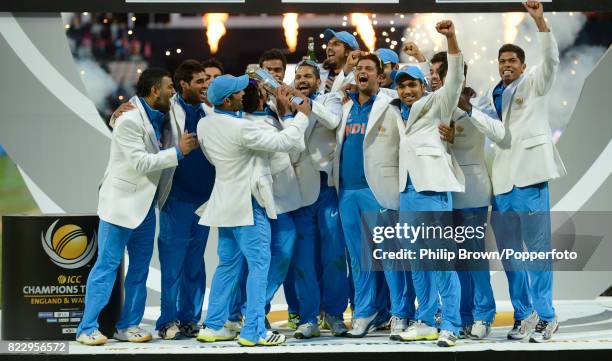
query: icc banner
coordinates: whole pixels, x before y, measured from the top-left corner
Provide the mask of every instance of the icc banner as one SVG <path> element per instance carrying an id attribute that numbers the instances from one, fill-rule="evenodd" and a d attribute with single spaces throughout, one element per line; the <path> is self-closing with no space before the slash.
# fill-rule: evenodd
<path id="1" fill-rule="evenodd" d="M 87 278 L 97 256 L 97 244 L 98 216 L 42 215 L 40 216 L 4 216 L 2 220 L 3 227 L 2 256 L 2 340 L 74 340 L 77 327 L 83 314 Z M 123 296 L 123 263 L 119 268 L 117 277 L 109 303 L 102 312 L 99 319 L 101 332 L 113 335 L 114 325 L 120 315 Z"/>

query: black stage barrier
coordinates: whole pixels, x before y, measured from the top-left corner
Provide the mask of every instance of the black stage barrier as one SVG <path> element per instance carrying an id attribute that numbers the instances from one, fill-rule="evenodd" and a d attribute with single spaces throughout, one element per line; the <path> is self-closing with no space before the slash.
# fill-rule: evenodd
<path id="1" fill-rule="evenodd" d="M 2 313 L 2 340 L 74 340 L 76 329 L 83 314 L 87 277 L 96 260 L 97 252 L 97 234 L 99 220 L 97 216 L 52 215 L 30 216 L 11 215 L 2 217 L 3 232 L 2 253 L 2 288 L 3 292 Z M 102 312 L 99 319 L 101 333 L 113 335 L 114 326 L 120 316 L 123 297 L 123 261 L 119 268 L 116 281 L 108 304 Z"/>

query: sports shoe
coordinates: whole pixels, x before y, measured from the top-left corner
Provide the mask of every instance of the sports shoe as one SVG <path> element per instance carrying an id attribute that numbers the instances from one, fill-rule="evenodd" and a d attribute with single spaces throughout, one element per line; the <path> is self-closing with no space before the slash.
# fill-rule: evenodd
<path id="1" fill-rule="evenodd" d="M 125 341 L 138 343 L 145 342 L 152 340 L 152 334 L 148 331 L 138 326 L 131 326 L 126 329 L 118 330 L 114 333 L 113 338 L 121 341 Z"/>
<path id="2" fill-rule="evenodd" d="M 534 310 L 526 319 L 519 321 L 515 321 L 513 328 L 508 334 L 508 339 L 515 340 L 521 340 L 529 337 L 534 330 L 539 321 L 539 317 Z M 516 331 L 517 322 L 520 322 L 520 325 Z"/>
<path id="3" fill-rule="evenodd" d="M 286 337 L 276 331 L 267 331 L 266 338 L 261 338 L 256 342 L 251 341 L 243 338 L 239 338 L 238 343 L 243 346 L 251 347 L 256 346 L 276 346 L 281 344 L 286 341 Z"/>
<path id="4" fill-rule="evenodd" d="M 553 334 L 559 329 L 559 326 L 556 315 L 552 321 L 548 321 L 540 320 L 536 326 L 535 332 L 530 335 L 529 341 L 533 343 L 542 343 L 547 342 L 551 339 Z"/>
<path id="5" fill-rule="evenodd" d="M 228 320 L 227 322 L 226 320 L 224 327 L 237 333 L 240 333 L 242 328 L 243 322 L 242 320 L 236 321 L 232 321 Z"/>
<path id="6" fill-rule="evenodd" d="M 491 323 L 485 321 L 479 320 L 478 320 L 474 322 L 474 323 L 471 327 L 471 329 L 469 333 L 467 333 L 467 337 L 474 340 L 480 340 L 485 338 L 490 335 L 491 329 Z"/>
<path id="7" fill-rule="evenodd" d="M 439 335 L 437 327 L 430 326 L 419 320 L 418 320 L 405 331 L 400 333 L 399 336 L 400 340 L 405 341 L 433 340 L 438 339 Z"/>
<path id="8" fill-rule="evenodd" d="M 438 347 L 451 347 L 456 345 L 458 337 L 452 332 L 448 330 L 442 330 L 439 335 L 437 342 Z"/>
<path id="9" fill-rule="evenodd" d="M 197 340 L 203 342 L 210 342 L 225 341 L 234 340 L 238 334 L 236 332 L 228 329 L 229 328 L 223 327 L 218 330 L 214 330 L 208 327 L 201 328 L 197 336 Z"/>
<path id="10" fill-rule="evenodd" d="M 459 333 L 459 339 L 464 339 L 469 338 L 472 326 L 470 325 L 463 325 L 460 330 Z"/>
<path id="11" fill-rule="evenodd" d="M 300 321 L 300 317 L 299 314 L 295 313 L 289 313 L 288 316 L 288 324 L 287 322 L 288 328 L 289 328 L 296 331 Z"/>
<path id="12" fill-rule="evenodd" d="M 376 317 L 373 322 L 373 327 L 374 327 L 372 331 L 377 330 L 386 330 L 390 328 L 390 322 L 391 316 L 389 312 L 385 312 L 383 313 L 378 313 Z"/>
<path id="13" fill-rule="evenodd" d="M 163 339 L 166 340 L 174 340 L 178 338 L 181 332 L 181 331 L 178 326 L 176 321 L 172 321 L 162 326 L 158 331 L 158 336 Z"/>
<path id="14" fill-rule="evenodd" d="M 194 322 L 189 322 L 183 323 L 181 322 L 179 326 L 179 331 L 180 329 L 181 334 L 187 337 L 195 337 L 198 335 L 199 331 L 201 328 L 199 325 Z"/>
<path id="15" fill-rule="evenodd" d="M 399 334 L 407 329 L 408 325 L 408 321 L 407 319 L 403 319 L 395 316 L 392 316 L 390 320 L 390 339 L 393 340 L 397 341 L 401 341 Z"/>
<path id="16" fill-rule="evenodd" d="M 106 336 L 102 334 L 99 330 L 95 329 L 90 335 L 88 335 L 84 332 L 80 332 L 82 333 L 76 338 L 76 341 L 80 342 L 80 343 L 85 345 L 92 346 L 102 345 L 106 344 L 108 340 Z"/>
<path id="17" fill-rule="evenodd" d="M 320 330 L 317 324 L 315 323 L 307 323 L 299 325 L 295 333 L 294 332 L 294 337 L 297 339 L 307 339 L 313 337 L 319 337 L 320 335 Z"/>
<path id="18" fill-rule="evenodd" d="M 352 329 L 346 333 L 345 337 L 354 338 L 360 338 L 365 336 L 369 332 L 376 330 L 376 326 L 375 324 L 377 313 L 369 317 L 363 318 L 354 318 L 352 321 Z"/>
<path id="19" fill-rule="evenodd" d="M 325 328 L 330 330 L 332 335 L 338 337 L 345 336 L 348 331 L 346 326 L 342 317 L 333 316 L 329 314 L 325 313 L 322 321 Z"/>

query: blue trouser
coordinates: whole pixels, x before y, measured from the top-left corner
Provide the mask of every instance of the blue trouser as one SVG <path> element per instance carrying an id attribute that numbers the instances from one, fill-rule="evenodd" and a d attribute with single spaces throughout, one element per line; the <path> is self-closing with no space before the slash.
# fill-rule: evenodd
<path id="1" fill-rule="evenodd" d="M 523 243 L 529 252 L 546 252 L 551 250 L 551 243 L 550 205 L 548 183 L 546 182 L 524 187 L 514 187 L 510 192 L 494 196 L 492 224 L 497 244 L 499 250 L 506 249 L 512 249 L 518 252 L 523 251 Z M 503 262 L 509 285 L 509 291 L 514 311 L 514 320 L 522 320 L 528 317 L 534 308 L 541 319 L 551 322 L 554 318 L 555 312 L 552 302 L 552 289 L 553 281 L 551 261 L 533 261 L 527 265 L 521 261 L 512 259 Z"/>
<path id="2" fill-rule="evenodd" d="M 153 250 L 156 218 L 154 205 L 152 205 L 142 223 L 134 229 L 126 228 L 100 220 L 98 232 L 98 250 L 97 259 L 88 277 L 86 289 L 84 314 L 76 333 L 77 337 L 84 331 L 88 336 L 99 327 L 97 319 L 101 311 L 108 303 L 122 258 L 126 247 L 128 252 L 129 265 L 124 284 L 125 299 L 122 314 L 116 328 L 120 330 L 139 325 L 143 317 L 147 293 L 146 281 Z"/>
<path id="3" fill-rule="evenodd" d="M 316 323 L 320 309 L 331 315 L 341 317 L 347 306 L 349 289 L 344 238 L 338 210 L 338 201 L 335 189 L 322 184 L 318 199 L 314 204 L 299 209 L 293 212 L 298 238 L 292 260 L 292 276 L 296 293 L 300 318 L 300 323 Z M 320 258 L 321 269 L 320 282 L 317 273 L 316 258 Z M 317 248 L 317 239 L 321 244 Z"/>
<path id="4" fill-rule="evenodd" d="M 266 314 L 270 311 L 272 299 L 285 280 L 289 270 L 296 240 L 296 232 L 294 222 L 292 216 L 287 213 L 277 215 L 277 219 L 269 219 L 271 232 L 271 259 L 268 273 L 266 293 L 266 304 L 265 308 Z M 246 292 L 244 287 L 246 280 L 246 267 L 245 270 L 240 276 L 240 289 L 234 298 L 231 303 L 229 320 L 234 321 L 238 321 L 245 312 Z"/>
<path id="5" fill-rule="evenodd" d="M 295 286 L 294 273 L 292 270 L 294 265 L 290 265 L 290 268 L 285 279 L 283 283 L 283 287 L 284 293 L 288 308 L 288 314 L 299 314 L 299 301 L 297 297 Z"/>
<path id="6" fill-rule="evenodd" d="M 461 305 L 460 309 L 462 325 L 472 325 L 475 320 L 491 323 L 495 316 L 496 308 L 495 301 L 490 281 L 489 264 L 487 260 L 479 260 L 459 261 L 461 270 L 458 274 L 461 286 Z M 482 227 L 486 225 L 488 212 L 488 207 L 456 209 L 453 212 L 453 225 L 456 227 Z M 470 252 L 481 252 L 485 251 L 485 237 L 477 237 L 466 239 L 462 242 L 457 241 L 459 248 L 465 249 Z"/>
<path id="7" fill-rule="evenodd" d="M 430 239 L 419 239 L 414 243 L 409 243 L 408 248 L 417 252 L 417 259 L 410 261 L 413 282 L 419 305 L 415 318 L 422 321 L 431 326 L 435 324 L 435 314 L 438 309 L 438 293 L 441 300 L 442 321 L 440 328 L 458 334 L 461 327 L 460 308 L 460 300 L 461 294 L 459 278 L 456 271 L 448 270 L 448 264 L 418 259 L 419 249 L 426 248 L 433 250 L 445 249 L 457 253 L 456 243 L 452 240 Z M 450 192 L 435 192 L 429 191 L 417 192 L 409 177 L 406 188 L 400 195 L 400 212 L 401 222 L 413 226 L 420 226 L 423 222 L 427 226 L 441 226 L 450 225 L 450 218 L 452 207 L 452 200 Z"/>
<path id="8" fill-rule="evenodd" d="M 339 209 L 346 242 L 350 257 L 350 263 L 355 291 L 354 300 L 354 318 L 365 318 L 370 317 L 379 311 L 377 307 L 377 297 L 379 293 L 377 289 L 376 274 L 373 270 L 373 257 L 369 249 L 371 242 L 361 235 L 363 231 L 369 232 L 388 211 L 380 206 L 369 188 L 352 190 L 341 190 L 339 200 Z M 401 318 L 410 318 L 411 307 L 408 295 L 408 277 L 404 271 L 396 271 L 385 268 L 384 273 L 390 293 L 392 315 Z"/>
<path id="9" fill-rule="evenodd" d="M 256 343 L 260 337 L 265 337 L 267 331 L 265 327 L 265 315 L 267 276 L 269 271 L 271 255 L 270 244 L 271 235 L 270 226 L 265 210 L 253 200 L 253 214 L 254 224 L 249 226 L 219 227 L 219 235 L 218 250 L 219 262 L 213 277 L 209 299 L 209 305 L 205 325 L 214 330 L 220 330 L 228 319 L 232 301 L 240 288 L 240 276 L 243 272 L 247 272 L 246 285 L 246 316 L 240 337 Z"/>
<path id="10" fill-rule="evenodd" d="M 200 205 L 179 200 L 175 198 L 169 198 L 160 213 L 160 233 L 158 241 L 158 247 L 161 270 L 161 313 L 156 323 L 156 329 L 159 329 L 168 323 L 177 320 L 183 323 L 199 323 L 201 316 L 206 286 L 206 280 L 204 260 L 204 253 L 209 231 L 209 227 L 197 224 L 200 218 L 194 212 Z"/>

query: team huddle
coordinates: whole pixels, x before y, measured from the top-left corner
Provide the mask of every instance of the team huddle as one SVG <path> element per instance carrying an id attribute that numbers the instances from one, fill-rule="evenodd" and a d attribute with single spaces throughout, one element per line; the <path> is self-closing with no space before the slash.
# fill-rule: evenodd
<path id="1" fill-rule="evenodd" d="M 98 316 L 108 302 L 126 246 L 129 257 L 123 310 L 113 337 L 119 341 L 144 342 L 153 339 L 150 332 L 139 326 L 144 314 L 148 271 L 154 244 L 156 221 L 155 208 L 159 209 L 158 251 L 161 269 L 161 313 L 155 326 L 160 338 L 194 337 L 203 342 L 237 340 L 243 346 L 280 345 L 287 337 L 272 329 L 266 317 L 273 297 L 282 285 L 288 306 L 288 324 L 297 340 L 320 336 L 322 327 L 334 336 L 360 338 L 377 329 L 388 329 L 393 341 L 433 340 L 441 347 L 454 346 L 459 338 L 484 339 L 489 336 L 496 312 L 487 260 L 468 270 L 439 267 L 421 259 L 411 259 L 406 268 L 389 267 L 382 259 L 382 271 L 375 271 L 372 257 L 363 252 L 365 228 L 372 227 L 370 214 L 395 214 L 406 224 L 440 224 L 450 218 L 454 226 L 478 226 L 490 221 L 498 248 L 535 251 L 550 251 L 550 211 L 548 181 L 565 175 L 565 168 L 554 145 L 548 118 L 547 98 L 559 64 L 559 49 L 537 0 L 523 4 L 537 26 L 542 61 L 527 70 L 524 51 L 513 43 L 501 46 L 498 58 L 500 81 L 482 97 L 466 85 L 467 68 L 458 43 L 453 22 L 445 19 L 434 26 L 447 41 L 447 49 L 427 60 L 414 43 L 405 44 L 403 51 L 419 62 L 399 68 L 399 55 L 389 48 L 364 53 L 352 33 L 325 30 L 326 59 L 321 65 L 307 57 L 296 65 L 293 84 L 283 84 L 287 62 L 282 52 L 272 49 L 263 53 L 258 64 L 277 84 L 247 74 L 236 77 L 225 73 L 216 59 L 183 61 L 173 75 L 160 68 L 148 68 L 139 77 L 136 95 L 114 113 L 109 125 L 113 128 L 109 162 L 99 192 L 98 258 L 88 277 L 84 315 L 77 331 L 77 341 L 87 345 L 105 344 L 108 338 L 98 330 Z M 552 301 L 552 268 L 548 263 L 535 269 L 518 260 L 504 261 L 515 322 L 507 339 L 548 342 L 559 327 Z M 485 250 L 485 234 L 462 243 L 440 239 L 417 240 L 406 245 L 412 250 Z M 218 264 L 212 279 L 205 320 L 201 321 L 206 285 L 204 253 L 210 228 L 218 229 Z M 485 162 L 485 138 L 494 145 L 491 171 Z M 350 330 L 343 316 L 348 305 L 352 314 Z"/>

